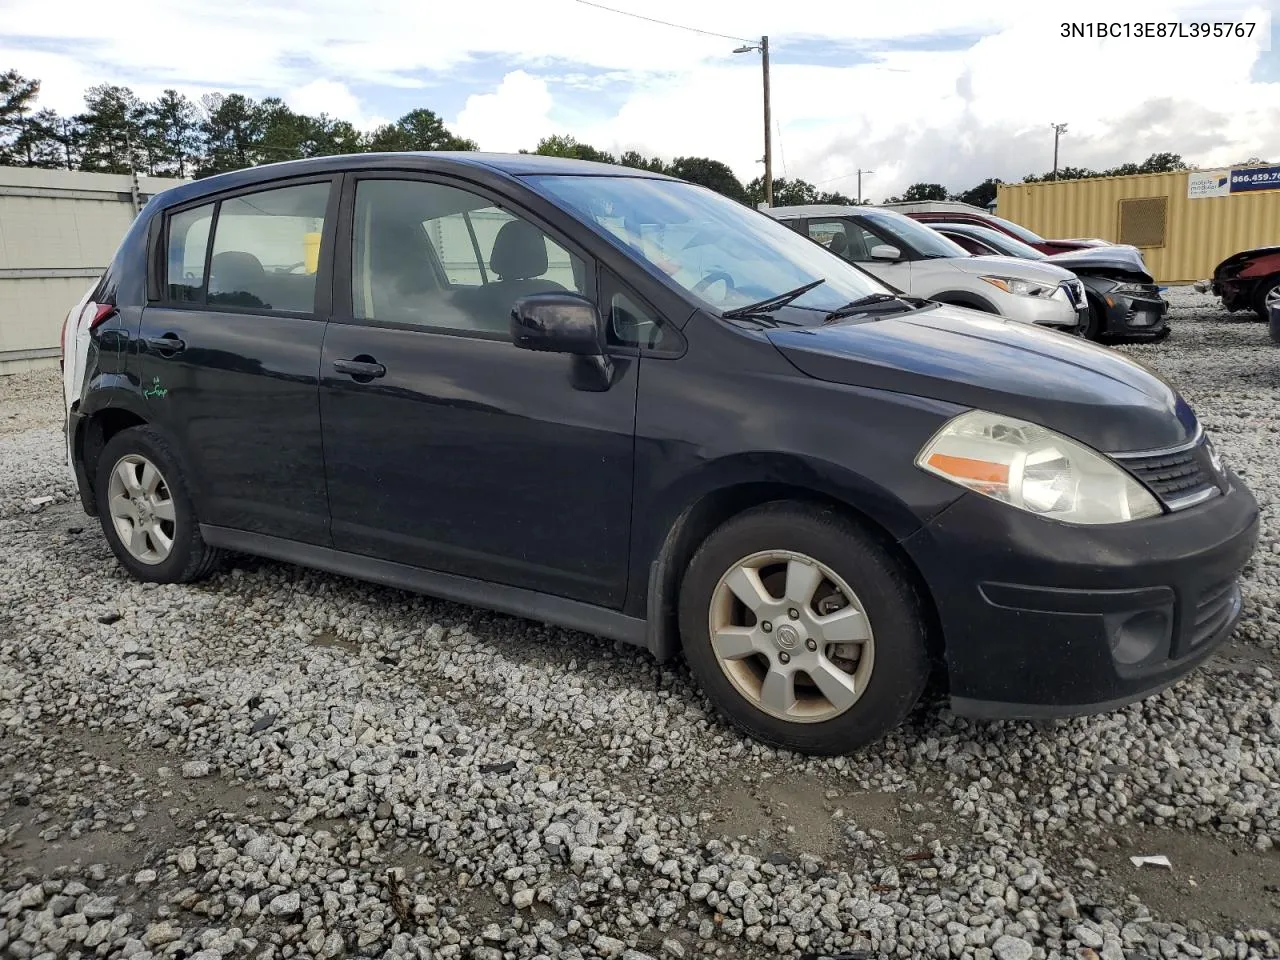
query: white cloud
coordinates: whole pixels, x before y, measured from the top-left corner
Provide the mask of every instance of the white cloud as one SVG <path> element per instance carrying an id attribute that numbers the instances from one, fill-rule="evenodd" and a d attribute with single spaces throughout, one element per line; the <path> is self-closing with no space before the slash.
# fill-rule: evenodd
<path id="1" fill-rule="evenodd" d="M 688 153 L 724 159 L 745 180 L 759 174 L 762 148 L 759 57 L 729 54 L 736 41 L 679 31 L 564 0 L 493 0 L 483 7 L 395 0 L 136 0 L 129 17 L 102 17 L 91 0 L 63 0 L 52 18 L 46 0 L 5 0 L 0 7 L 0 63 L 44 80 L 44 104 L 75 113 L 84 87 L 96 82 L 121 82 L 150 97 L 168 84 L 194 95 L 213 88 L 284 97 L 295 109 L 328 113 L 368 127 L 383 113 L 402 113 L 404 88 L 419 87 L 421 105 L 441 110 L 438 83 L 470 94 L 449 124 L 488 150 L 515 150 L 551 133 L 567 133 L 607 150 L 635 148 L 669 157 Z M 1167 149 L 1208 165 L 1248 156 L 1280 156 L 1280 83 L 1251 82 L 1258 42 L 1061 39 L 1061 21 L 1165 20 L 1189 10 L 1280 12 L 1274 0 L 1131 0 L 1119 12 L 1113 0 L 1077 0 L 1067 8 L 1031 7 L 1022 0 L 985 0 L 981 5 L 928 0 L 888 3 L 740 0 L 611 0 L 611 5 L 728 34 L 769 34 L 774 51 L 775 170 L 818 181 L 841 177 L 860 167 L 877 171 L 863 186 L 875 198 L 922 179 L 963 187 L 992 174 L 1009 179 L 1050 167 L 1052 151 L 1051 120 L 1071 124 L 1061 149 L 1064 164 L 1108 166 Z M 497 65 L 502 81 L 479 88 L 470 77 Z M 824 65 L 794 63 L 808 50 Z M 396 107 L 379 105 L 378 87 Z M 957 49 L 957 37 L 972 38 L 968 49 Z M 852 190 L 852 178 L 830 185 Z"/>
<path id="2" fill-rule="evenodd" d="M 367 113 L 359 100 L 344 83 L 329 79 L 319 78 L 288 92 L 283 98 L 288 106 L 296 112 L 311 115 L 325 114 L 332 118 L 348 121 L 359 129 L 370 130 L 389 121 L 381 115 Z"/>
<path id="3" fill-rule="evenodd" d="M 522 148 L 531 149 L 541 137 L 556 131 L 549 115 L 553 102 L 546 81 L 523 71 L 515 71 L 505 76 L 494 92 L 470 96 L 453 125 L 454 133 L 477 140 L 482 149 L 503 152 L 514 152 Z"/>

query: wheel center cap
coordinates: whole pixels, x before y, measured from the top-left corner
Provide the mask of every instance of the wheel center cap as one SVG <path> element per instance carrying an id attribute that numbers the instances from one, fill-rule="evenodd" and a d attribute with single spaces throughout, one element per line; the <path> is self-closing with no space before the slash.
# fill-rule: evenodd
<path id="1" fill-rule="evenodd" d="M 792 650 L 799 644 L 801 639 L 799 631 L 793 626 L 789 624 L 782 624 L 776 628 L 774 635 L 776 644 L 779 648 L 785 650 Z"/>

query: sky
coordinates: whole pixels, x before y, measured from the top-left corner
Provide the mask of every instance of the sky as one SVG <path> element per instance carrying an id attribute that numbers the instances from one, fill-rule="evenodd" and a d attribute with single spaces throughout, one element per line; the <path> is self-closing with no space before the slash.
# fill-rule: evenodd
<path id="1" fill-rule="evenodd" d="M 172 86 L 194 98 L 212 90 L 281 97 L 294 109 L 346 119 L 367 130 L 422 105 L 439 113 L 451 129 L 496 152 L 533 148 L 540 137 L 563 133 L 615 153 L 630 149 L 667 158 L 706 155 L 727 162 L 744 182 L 763 172 L 762 69 L 758 52 L 732 53 L 744 38 L 770 37 L 774 176 L 797 176 L 852 196 L 862 167 L 864 196 L 879 200 L 921 180 L 961 190 L 992 176 L 1011 181 L 1052 167 L 1053 123 L 1069 124 L 1060 144 L 1060 164 L 1105 168 L 1168 150 L 1201 167 L 1225 166 L 1254 156 L 1280 161 L 1280 53 L 1271 48 L 1272 20 L 1280 25 L 1280 0 L 1248 2 L 1113 0 L 1048 5 L 1022 0 L 773 0 L 599 0 L 608 6 L 722 35 L 718 37 L 665 26 L 569 0 L 488 0 L 484 3 L 364 0 L 134 0 L 129 10 L 106 14 L 99 0 L 0 0 L 0 66 L 42 80 L 41 105 L 75 114 L 87 87 L 103 82 L 129 86 L 146 98 Z M 1063 22 L 1255 22 L 1253 38 L 1062 38 Z"/>

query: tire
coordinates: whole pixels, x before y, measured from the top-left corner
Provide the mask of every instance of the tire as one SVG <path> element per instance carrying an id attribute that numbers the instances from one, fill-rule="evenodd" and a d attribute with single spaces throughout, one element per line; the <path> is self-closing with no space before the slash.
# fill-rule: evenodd
<path id="1" fill-rule="evenodd" d="M 900 564 L 861 527 L 832 509 L 781 501 L 755 508 L 727 521 L 705 540 L 686 569 L 679 596 L 679 621 L 685 656 L 706 695 L 726 718 L 754 739 L 775 747 L 812 755 L 842 755 L 874 742 L 901 723 L 919 699 L 931 674 L 921 602 Z M 756 618 L 739 598 L 744 582 L 762 585 L 772 606 L 763 605 L 763 594 L 754 594 L 762 615 Z M 832 639 L 862 631 L 869 639 L 836 646 Z M 802 612 L 791 605 L 806 594 L 813 599 Z M 831 596 L 831 587 L 840 585 L 846 608 L 838 609 L 842 596 Z M 753 582 L 742 571 L 762 562 Z M 781 712 L 772 708 L 790 702 L 787 691 L 794 694 L 794 705 Z M 822 576 L 815 590 L 805 586 L 809 579 Z M 788 589 L 794 563 L 796 590 Z M 712 644 L 713 621 L 721 640 Z M 825 690 L 836 690 L 835 699 L 826 697 Z M 789 592 L 794 599 L 775 599 Z"/>
<path id="2" fill-rule="evenodd" d="M 1099 342 L 1102 335 L 1104 324 L 1103 308 L 1095 299 L 1088 299 L 1089 318 L 1082 335 L 1085 339 L 1095 342 Z"/>
<path id="3" fill-rule="evenodd" d="M 1268 323 L 1270 319 L 1268 305 L 1268 301 L 1280 304 L 1280 273 L 1267 278 L 1260 283 L 1255 293 L 1253 308 L 1260 321 Z"/>
<path id="4" fill-rule="evenodd" d="M 106 445 L 98 460 L 94 493 L 102 529 L 110 547 L 120 564 L 138 580 L 161 583 L 187 583 L 209 576 L 223 557 L 222 551 L 205 544 L 199 533 L 198 521 L 182 465 L 163 436 L 151 427 L 139 426 L 120 431 Z M 135 531 L 142 527 L 142 538 L 126 542 L 125 530 Z M 133 483 L 123 478 L 133 476 Z M 169 546 L 161 550 L 166 539 Z"/>

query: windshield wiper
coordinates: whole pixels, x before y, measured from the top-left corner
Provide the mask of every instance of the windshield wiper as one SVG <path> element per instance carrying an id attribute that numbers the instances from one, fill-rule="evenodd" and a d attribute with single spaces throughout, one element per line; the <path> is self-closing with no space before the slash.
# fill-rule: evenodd
<path id="1" fill-rule="evenodd" d="M 830 323 L 834 321 L 865 312 L 870 308 L 881 304 L 898 303 L 905 303 L 910 307 L 919 302 L 905 296 L 882 293 L 876 293 L 855 300 L 828 313 L 824 318 L 823 323 Z"/>
<path id="2" fill-rule="evenodd" d="M 750 317 L 757 314 L 766 313 L 784 306 L 809 291 L 824 283 L 825 279 L 820 278 L 786 292 L 749 304 L 723 312 L 722 316 L 727 319 L 733 319 Z"/>

